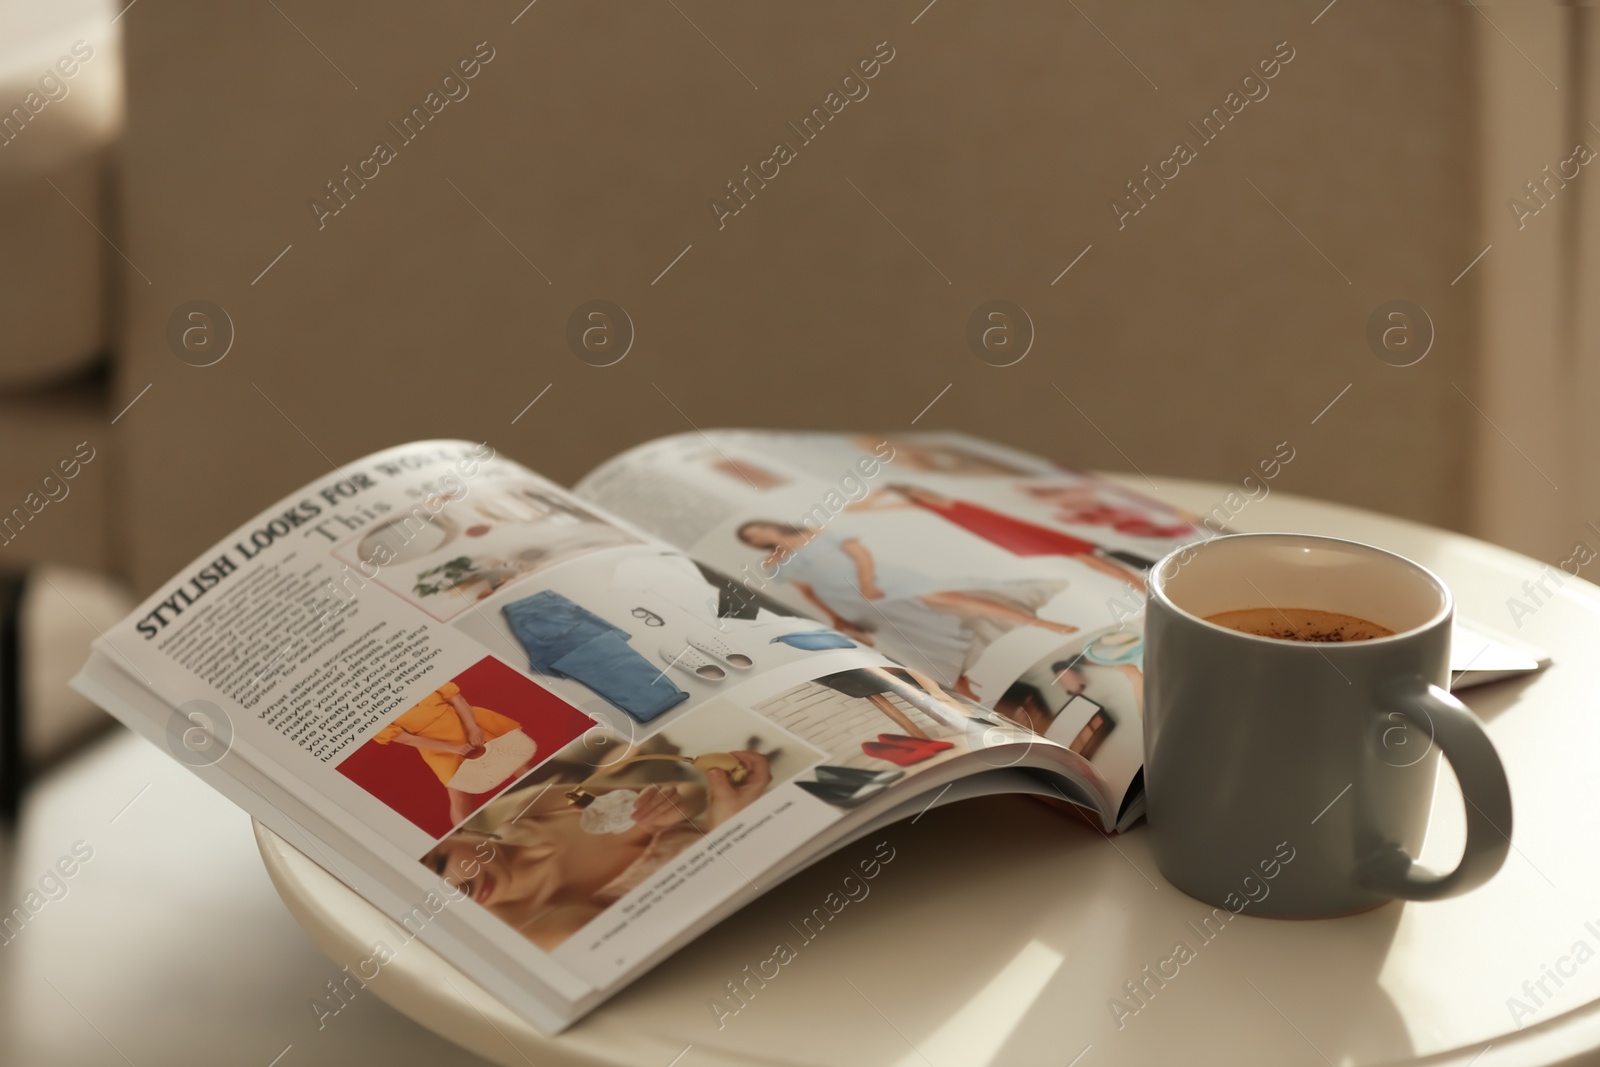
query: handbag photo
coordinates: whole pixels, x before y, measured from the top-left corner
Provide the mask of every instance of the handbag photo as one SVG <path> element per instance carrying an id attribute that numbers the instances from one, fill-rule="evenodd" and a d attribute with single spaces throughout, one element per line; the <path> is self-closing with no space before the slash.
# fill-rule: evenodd
<path id="1" fill-rule="evenodd" d="M 537 753 L 537 744 L 519 728 L 485 742 L 485 754 L 475 759 L 464 760 L 449 782 L 449 787 L 467 793 L 477 794 L 490 791 L 501 784 Z"/>

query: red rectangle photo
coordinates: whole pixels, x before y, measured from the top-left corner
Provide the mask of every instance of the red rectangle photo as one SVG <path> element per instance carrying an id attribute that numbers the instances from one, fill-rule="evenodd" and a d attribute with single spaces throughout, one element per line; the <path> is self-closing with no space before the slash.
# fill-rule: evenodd
<path id="1" fill-rule="evenodd" d="M 433 837 L 442 837 L 502 790 L 597 723 L 572 705 L 495 658 L 486 657 L 441 685 L 384 727 L 337 766 L 340 772 Z"/>

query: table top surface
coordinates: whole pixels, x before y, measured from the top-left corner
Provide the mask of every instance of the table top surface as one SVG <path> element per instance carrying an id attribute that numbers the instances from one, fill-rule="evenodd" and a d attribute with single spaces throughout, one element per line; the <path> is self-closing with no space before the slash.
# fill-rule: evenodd
<path id="1" fill-rule="evenodd" d="M 1290 530 L 1350 537 L 1403 553 L 1435 571 L 1454 589 L 1460 615 L 1549 650 L 1555 664 L 1541 674 L 1469 690 L 1462 697 L 1484 723 L 1508 771 L 1517 822 L 1507 865 L 1485 886 L 1460 898 L 1429 904 L 1392 903 L 1353 918 L 1292 922 L 1242 916 L 1207 943 L 1189 929 L 1211 910 L 1161 879 L 1142 826 L 1108 839 L 1078 820 L 1016 796 L 967 801 L 885 829 L 774 888 L 555 1039 L 540 1036 L 420 943 L 407 947 L 371 985 L 377 994 L 414 1019 L 497 1063 L 616 1065 L 850 1064 L 871 1067 L 1026 1064 L 1264 1063 L 1364 1065 L 1414 1063 L 1480 1067 L 1587 1062 L 1600 1042 L 1600 782 L 1592 769 L 1600 731 L 1593 709 L 1600 640 L 1600 590 L 1570 577 L 1517 625 L 1506 603 L 1544 570 L 1538 562 L 1457 534 L 1278 492 L 1247 507 L 1233 522 L 1242 531 Z M 270 876 L 296 917 L 336 963 L 365 959 L 384 930 L 380 913 L 269 831 L 256 829 Z M 852 904 L 736 1013 L 719 1019 L 709 1005 L 781 942 L 795 940 L 790 922 L 810 912 L 881 839 L 896 853 L 863 899 Z M 1460 854 L 1465 823 L 1453 776 L 1442 772 L 1423 861 L 1445 868 Z M 1116 1019 L 1109 1005 L 1180 941 L 1197 954 L 1134 1015 Z M 1156 478 L 1156 495 L 1199 512 L 1211 508 L 1229 489 L 1219 485 Z M 1149 489 L 1138 476 L 1118 480 Z"/>

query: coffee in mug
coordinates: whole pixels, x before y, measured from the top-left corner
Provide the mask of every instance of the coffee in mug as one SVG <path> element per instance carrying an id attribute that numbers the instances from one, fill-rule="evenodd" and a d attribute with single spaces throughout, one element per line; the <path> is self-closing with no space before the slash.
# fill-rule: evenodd
<path id="1" fill-rule="evenodd" d="M 1357 616 L 1318 609 L 1267 606 L 1226 611 L 1206 616 L 1207 621 L 1242 633 L 1290 641 L 1332 643 L 1363 641 L 1393 635 L 1393 630 Z"/>

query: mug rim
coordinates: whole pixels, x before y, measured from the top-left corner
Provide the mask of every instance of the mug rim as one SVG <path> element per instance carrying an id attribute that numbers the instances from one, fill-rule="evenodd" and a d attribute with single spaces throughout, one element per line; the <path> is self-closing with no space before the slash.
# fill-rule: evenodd
<path id="1" fill-rule="evenodd" d="M 1308 648 L 1326 653 L 1329 647 L 1348 648 L 1379 646 L 1408 639 L 1448 622 L 1454 617 L 1454 597 L 1450 587 L 1430 569 L 1404 555 L 1369 543 L 1326 535 L 1281 531 L 1221 534 L 1177 547 L 1151 566 L 1147 583 L 1149 600 L 1159 602 L 1185 619 L 1219 633 L 1253 642 L 1263 642 L 1275 647 L 1293 647 Z M 1173 558 L 1187 551 L 1203 551 L 1206 546 L 1218 542 L 1251 539 L 1295 540 L 1350 547 L 1399 562 L 1429 582 L 1442 593 L 1442 605 L 1439 611 L 1420 624 L 1384 637 L 1371 638 L 1355 642 L 1313 642 L 1293 641 L 1247 633 L 1209 621 L 1176 603 L 1166 591 L 1164 571 Z"/>

